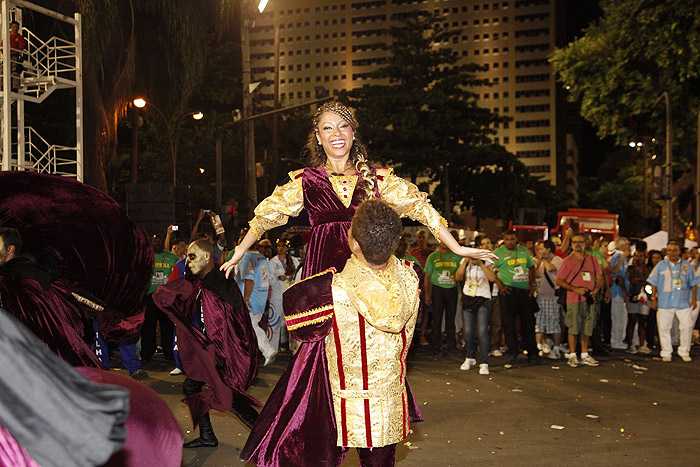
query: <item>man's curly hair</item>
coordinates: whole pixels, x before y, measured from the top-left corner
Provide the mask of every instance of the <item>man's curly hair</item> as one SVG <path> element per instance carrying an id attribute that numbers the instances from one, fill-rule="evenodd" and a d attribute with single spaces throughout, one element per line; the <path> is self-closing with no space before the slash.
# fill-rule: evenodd
<path id="1" fill-rule="evenodd" d="M 386 203 L 375 199 L 370 199 L 361 203 L 355 212 L 352 222 L 352 235 L 358 243 L 367 262 L 377 265 L 385 264 L 397 248 L 403 228 L 399 215 Z"/>

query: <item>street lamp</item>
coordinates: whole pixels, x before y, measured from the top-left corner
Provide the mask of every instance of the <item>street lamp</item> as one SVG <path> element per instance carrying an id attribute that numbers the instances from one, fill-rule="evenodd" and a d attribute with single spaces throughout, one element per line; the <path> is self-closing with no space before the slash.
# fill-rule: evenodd
<path id="1" fill-rule="evenodd" d="M 663 99 L 665 100 L 666 114 L 666 155 L 665 168 L 662 182 L 668 190 L 668 195 L 666 201 L 666 216 L 669 240 L 673 239 L 673 213 L 672 190 L 673 185 L 672 168 L 672 136 L 673 134 L 670 96 L 667 90 L 659 96 L 653 104 L 652 109 Z"/>
<path id="2" fill-rule="evenodd" d="M 134 98 L 133 103 L 136 108 L 145 108 L 147 105 L 157 111 L 158 114 L 162 119 L 165 124 L 171 152 L 172 164 L 172 171 L 173 187 L 176 188 L 176 167 L 178 143 L 178 135 L 180 126 L 184 120 L 186 118 L 191 116 L 194 120 L 200 120 L 205 116 L 201 111 L 193 112 L 188 112 L 181 115 L 176 122 L 174 129 L 171 126 L 168 120 L 164 114 L 156 105 L 146 101 L 144 98 Z"/>

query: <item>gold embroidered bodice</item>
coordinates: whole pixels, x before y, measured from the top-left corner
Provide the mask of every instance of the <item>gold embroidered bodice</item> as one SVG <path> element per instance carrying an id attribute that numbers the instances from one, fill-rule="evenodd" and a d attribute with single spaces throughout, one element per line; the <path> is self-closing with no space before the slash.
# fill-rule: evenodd
<path id="1" fill-rule="evenodd" d="M 334 175 L 329 175 L 329 179 L 334 190 L 340 200 L 347 209 L 350 206 L 355 188 L 359 177 L 356 175 Z"/>
<path id="2" fill-rule="evenodd" d="M 430 229 L 435 238 L 439 238 L 439 232 L 441 224 L 447 226 L 447 222 L 431 204 L 426 193 L 421 192 L 416 185 L 395 175 L 392 169 L 382 168 L 376 170 L 378 189 L 381 199 L 391 205 L 401 217 L 408 217 L 423 224 Z M 285 225 L 290 217 L 297 217 L 304 207 L 304 197 L 302 179 L 304 168 L 289 173 L 290 181 L 283 185 L 276 187 L 272 194 L 259 203 L 255 210 L 255 216 L 250 222 L 250 231 L 259 239 L 264 232 L 273 228 Z M 342 176 L 331 176 L 329 178 L 335 192 L 346 207 L 349 207 L 358 181 L 357 175 Z"/>

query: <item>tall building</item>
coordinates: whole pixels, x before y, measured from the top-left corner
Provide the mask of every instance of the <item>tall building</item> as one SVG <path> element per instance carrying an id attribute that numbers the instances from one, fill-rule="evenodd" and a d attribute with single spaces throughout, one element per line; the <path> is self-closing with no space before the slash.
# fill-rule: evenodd
<path id="1" fill-rule="evenodd" d="M 373 49 L 372 44 L 387 40 L 387 29 L 392 22 L 406 13 L 419 9 L 433 13 L 450 28 L 462 31 L 449 46 L 465 61 L 482 65 L 487 69 L 480 73 L 492 85 L 474 89 L 479 97 L 479 105 L 511 117 L 512 121 L 498 126 L 494 141 L 516 155 L 534 174 L 556 186 L 562 199 L 577 200 L 575 172 L 567 168 L 566 106 L 563 92 L 556 82 L 547 57 L 564 39 L 563 1 L 559 0 L 376 0 L 354 1 L 326 0 L 271 0 L 264 14 L 257 17 L 250 34 L 252 81 L 263 81 L 262 98 L 271 102 L 274 96 L 275 56 L 279 50 L 279 98 L 282 105 L 298 104 L 316 97 L 317 93 L 328 91 L 331 95 L 370 83 L 366 74 L 388 63 L 388 51 Z"/>

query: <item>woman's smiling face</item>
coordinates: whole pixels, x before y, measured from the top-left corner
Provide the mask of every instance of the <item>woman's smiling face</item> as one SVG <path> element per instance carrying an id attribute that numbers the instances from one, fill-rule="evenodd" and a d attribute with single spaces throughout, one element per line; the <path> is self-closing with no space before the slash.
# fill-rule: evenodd
<path id="1" fill-rule="evenodd" d="M 347 159 L 351 150 L 354 139 L 354 132 L 350 124 L 338 115 L 332 112 L 324 112 L 321 116 L 316 132 L 318 141 L 322 146 L 327 156 L 332 159 Z"/>

